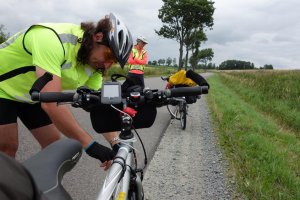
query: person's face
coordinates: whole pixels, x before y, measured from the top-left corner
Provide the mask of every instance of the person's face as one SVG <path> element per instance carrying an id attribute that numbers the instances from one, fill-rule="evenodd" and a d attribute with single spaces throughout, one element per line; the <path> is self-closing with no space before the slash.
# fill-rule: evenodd
<path id="1" fill-rule="evenodd" d="M 140 49 L 144 47 L 146 44 L 147 43 L 142 42 L 144 41 L 138 40 L 138 42 L 137 43 Z"/>
<path id="2" fill-rule="evenodd" d="M 107 69 L 110 68 L 113 63 L 116 63 L 116 59 L 112 51 L 108 46 L 102 44 L 96 43 L 100 41 L 101 42 L 103 38 L 103 34 L 101 33 L 96 33 L 94 37 L 94 44 L 90 54 L 89 60 L 88 64 L 94 68 L 96 69 L 103 68 Z"/>

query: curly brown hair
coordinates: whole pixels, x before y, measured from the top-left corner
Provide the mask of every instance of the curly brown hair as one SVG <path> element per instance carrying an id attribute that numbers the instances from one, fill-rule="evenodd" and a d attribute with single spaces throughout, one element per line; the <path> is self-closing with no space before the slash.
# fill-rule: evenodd
<path id="1" fill-rule="evenodd" d="M 77 61 L 82 64 L 87 64 L 91 51 L 93 48 L 94 44 L 93 39 L 93 35 L 97 33 L 102 32 L 104 36 L 104 41 L 107 37 L 107 33 L 112 29 L 112 25 L 108 15 L 104 17 L 106 18 L 104 18 L 99 21 L 98 22 L 96 26 L 95 25 L 93 22 L 82 22 L 81 24 L 81 28 L 84 32 L 83 37 L 81 40 L 78 41 L 82 44 L 81 45 L 77 55 Z"/>

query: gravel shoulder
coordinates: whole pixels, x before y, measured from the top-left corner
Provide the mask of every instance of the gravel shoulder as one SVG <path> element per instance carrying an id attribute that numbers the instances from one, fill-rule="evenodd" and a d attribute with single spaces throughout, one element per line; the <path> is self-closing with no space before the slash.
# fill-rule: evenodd
<path id="1" fill-rule="evenodd" d="M 146 171 L 143 183 L 145 194 L 147 200 L 165 199 L 180 200 L 186 199 L 190 200 L 195 199 L 231 199 L 232 194 L 229 180 L 226 176 L 226 162 L 218 146 L 217 141 L 212 128 L 207 105 L 205 99 L 205 95 L 202 95 L 201 99 L 194 104 L 189 105 L 186 131 L 181 129 L 179 120 L 172 120 L 164 135 L 161 140 L 156 152 Z"/>

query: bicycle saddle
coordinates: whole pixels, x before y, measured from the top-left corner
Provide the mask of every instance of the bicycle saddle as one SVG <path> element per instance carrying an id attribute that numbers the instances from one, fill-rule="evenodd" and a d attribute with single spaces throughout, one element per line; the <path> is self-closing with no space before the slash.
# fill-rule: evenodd
<path id="1" fill-rule="evenodd" d="M 73 199 L 71 197 L 61 184 L 61 181 L 65 173 L 71 170 L 75 165 L 78 161 L 81 156 L 82 151 L 82 147 L 80 143 L 73 139 L 69 139 L 65 138 L 57 141 L 51 144 L 41 151 L 27 160 L 22 163 L 32 176 L 36 185 L 46 198 L 50 200 L 53 199 L 58 200 L 62 199 L 64 200 L 69 199 Z"/>

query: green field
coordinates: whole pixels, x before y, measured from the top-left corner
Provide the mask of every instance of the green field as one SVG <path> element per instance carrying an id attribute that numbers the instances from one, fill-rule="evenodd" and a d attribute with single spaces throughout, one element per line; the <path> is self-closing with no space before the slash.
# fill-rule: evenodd
<path id="1" fill-rule="evenodd" d="M 145 68 L 144 74 L 146 77 L 155 76 L 167 76 L 176 72 L 177 70 L 178 69 L 173 67 L 159 66 L 151 66 L 147 65 Z M 116 73 L 126 75 L 128 72 L 128 66 L 124 66 L 126 67 L 123 69 L 122 69 L 118 66 L 113 66 L 107 71 L 107 75 L 109 78 L 111 74 L 115 74 Z"/>
<path id="2" fill-rule="evenodd" d="M 165 66 L 158 66 L 146 65 L 144 73 L 145 77 L 158 76 L 167 76 L 176 73 L 178 70 L 178 68 Z M 125 66 L 124 69 L 121 69 L 119 65 L 117 65 L 112 67 L 107 71 L 106 76 L 109 77 L 111 76 L 109 75 L 116 73 L 126 75 L 128 72 L 128 66 Z M 200 73 L 204 71 L 199 69 L 195 71 L 199 73 Z"/>
<path id="3" fill-rule="evenodd" d="M 217 73 L 208 79 L 211 87 L 208 97 L 209 106 L 215 123 L 214 124 L 220 143 L 227 157 L 230 161 L 230 174 L 236 177 L 238 191 L 243 194 L 248 199 L 300 199 L 300 105 L 300 71 L 268 71 L 258 70 L 256 71 L 234 71 Z"/>

